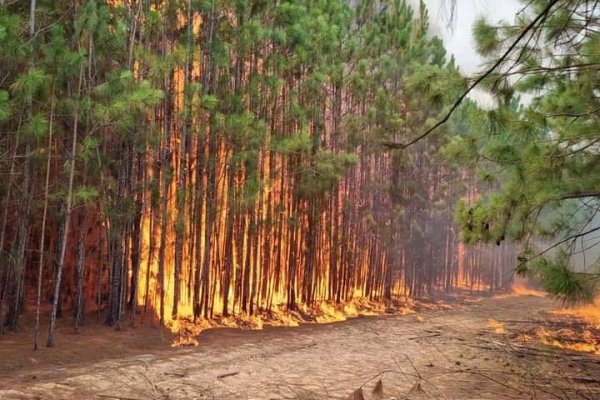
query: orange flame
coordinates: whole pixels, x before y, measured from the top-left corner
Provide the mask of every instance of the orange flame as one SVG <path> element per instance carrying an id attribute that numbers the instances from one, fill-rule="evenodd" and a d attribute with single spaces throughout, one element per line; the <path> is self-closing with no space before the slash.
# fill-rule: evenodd
<path id="1" fill-rule="evenodd" d="M 513 282 L 511 286 L 511 292 L 503 294 L 497 295 L 494 297 L 497 299 L 509 298 L 514 297 L 524 296 L 541 297 L 547 297 L 547 292 L 533 288 L 525 279 L 519 277 L 515 277 Z"/>
<path id="2" fill-rule="evenodd" d="M 493 319 L 489 319 L 488 321 L 488 325 L 495 333 L 500 334 L 506 333 L 506 330 L 503 323 L 500 322 Z"/>
<path id="3" fill-rule="evenodd" d="M 544 291 L 538 290 L 531 287 L 523 280 L 515 280 L 512 285 L 512 293 L 517 296 L 547 297 L 547 293 Z"/>
<path id="4" fill-rule="evenodd" d="M 600 355 L 600 347 L 590 330 L 586 329 L 580 334 L 571 329 L 561 329 L 557 331 L 545 329 L 544 327 L 537 327 L 536 334 L 541 343 L 549 346 L 581 352 L 591 353 Z"/>
<path id="5" fill-rule="evenodd" d="M 372 302 L 360 297 L 344 304 L 336 305 L 329 302 L 320 302 L 312 307 L 302 306 L 299 311 L 289 311 L 282 307 L 275 307 L 271 311 L 256 315 L 239 315 L 226 317 L 216 316 L 211 320 L 200 318 L 195 323 L 189 318 L 169 319 L 166 324 L 171 331 L 177 335 L 172 345 L 173 347 L 194 346 L 199 344 L 197 337 L 203 331 L 208 329 L 225 327 L 252 330 L 260 330 L 265 326 L 296 327 L 303 323 L 328 323 L 341 321 L 360 316 L 370 316 L 383 314 L 387 309 L 382 302 Z M 411 312 L 404 308 L 400 308 L 400 313 Z"/>
<path id="6" fill-rule="evenodd" d="M 588 323 L 597 329 L 600 329 L 600 295 L 597 295 L 592 304 L 580 305 L 581 306 L 563 308 L 558 310 L 555 310 L 551 313 L 559 315 L 564 315 L 577 316 L 582 320 Z"/>

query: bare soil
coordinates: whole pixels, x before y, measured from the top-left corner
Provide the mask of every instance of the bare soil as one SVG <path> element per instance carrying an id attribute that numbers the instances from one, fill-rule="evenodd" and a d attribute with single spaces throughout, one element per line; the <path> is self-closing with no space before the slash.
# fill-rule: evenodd
<path id="1" fill-rule="evenodd" d="M 358 318 L 331 324 L 309 324 L 294 328 L 268 328 L 258 331 L 215 329 L 203 332 L 198 339 L 200 345 L 192 348 L 170 348 L 174 337 L 163 328 L 146 324 L 114 331 L 91 318 L 81 334 L 73 334 L 71 328 L 60 327 L 57 348 L 32 351 L 31 338 L 19 333 L 0 337 L 0 399 L 121 399 L 125 400 L 210 399 L 392 399 L 600 399 L 600 356 L 542 344 L 532 333 L 543 327 L 557 331 L 586 331 L 587 340 L 600 341 L 599 333 L 572 317 L 548 313 L 558 305 L 546 298 L 505 296 L 498 298 L 463 299 L 450 307 L 403 316 L 397 315 Z"/>

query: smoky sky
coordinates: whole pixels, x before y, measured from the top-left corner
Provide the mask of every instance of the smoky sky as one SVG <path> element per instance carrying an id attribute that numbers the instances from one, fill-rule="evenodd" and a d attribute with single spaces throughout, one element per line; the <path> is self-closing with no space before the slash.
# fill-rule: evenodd
<path id="1" fill-rule="evenodd" d="M 514 21 L 516 14 L 524 7 L 524 3 L 519 0 L 456 0 L 456 7 L 453 21 L 449 24 L 449 7 L 452 0 L 424 0 L 429 10 L 433 33 L 442 38 L 448 53 L 453 54 L 460 69 L 464 74 L 471 75 L 479 71 L 483 60 L 475 53 L 472 32 L 472 26 L 478 17 L 483 16 L 492 24 L 504 20 L 510 22 Z"/>

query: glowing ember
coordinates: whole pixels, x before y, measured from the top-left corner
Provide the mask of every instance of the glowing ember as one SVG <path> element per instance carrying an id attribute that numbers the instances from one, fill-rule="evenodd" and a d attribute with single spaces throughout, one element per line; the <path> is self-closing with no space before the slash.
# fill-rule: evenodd
<path id="1" fill-rule="evenodd" d="M 500 322 L 492 319 L 489 319 L 488 321 L 488 325 L 494 332 L 498 334 L 502 334 L 506 333 L 506 330 L 503 323 Z"/>

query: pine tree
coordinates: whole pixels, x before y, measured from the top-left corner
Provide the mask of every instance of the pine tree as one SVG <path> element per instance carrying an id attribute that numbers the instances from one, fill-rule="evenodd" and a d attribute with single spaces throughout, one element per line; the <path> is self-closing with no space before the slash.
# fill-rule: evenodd
<path id="1" fill-rule="evenodd" d="M 598 259 L 584 267 L 575 265 L 577 254 L 591 250 L 586 238 L 598 229 L 596 219 L 600 184 L 598 170 L 597 100 L 593 94 L 597 87 L 598 79 L 596 71 L 598 34 L 594 29 L 596 1 L 549 0 L 529 2 L 513 24 L 506 22 L 494 27 L 481 18 L 473 28 L 478 52 L 489 60 L 491 66 L 482 77 L 484 86 L 497 97 L 497 107 L 487 112 L 480 111 L 471 119 L 481 127 L 453 140 L 449 150 L 477 169 L 479 176 L 493 188 L 488 196 L 472 205 L 460 203 L 456 212 L 465 241 L 501 242 L 505 240 L 517 240 L 523 243 L 523 253 L 519 256 L 517 271 L 538 278 L 550 292 L 565 299 L 592 298 L 594 291 Z M 549 256 L 556 247 L 560 248 L 558 256 Z"/>

